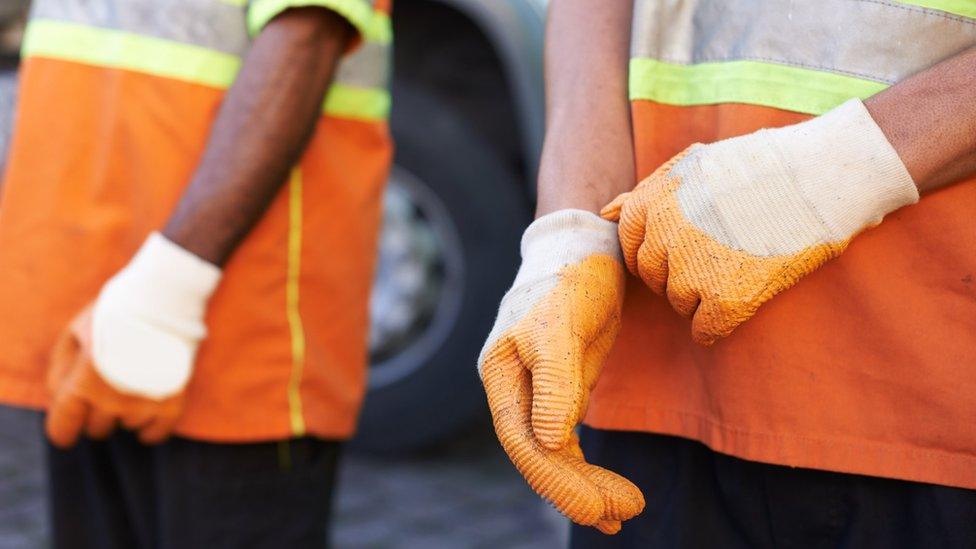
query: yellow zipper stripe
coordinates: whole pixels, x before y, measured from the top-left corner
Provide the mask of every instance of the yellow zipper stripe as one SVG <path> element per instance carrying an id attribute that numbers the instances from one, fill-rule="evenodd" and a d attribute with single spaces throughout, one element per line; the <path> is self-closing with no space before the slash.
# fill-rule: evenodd
<path id="1" fill-rule="evenodd" d="M 306 344 L 304 326 L 299 307 L 302 240 L 302 175 L 299 168 L 294 168 L 289 183 L 289 220 L 286 292 L 286 312 L 291 338 L 292 367 L 287 392 L 291 428 L 293 435 L 297 437 L 304 436 L 306 429 L 302 408 L 300 389 L 305 362 Z"/>

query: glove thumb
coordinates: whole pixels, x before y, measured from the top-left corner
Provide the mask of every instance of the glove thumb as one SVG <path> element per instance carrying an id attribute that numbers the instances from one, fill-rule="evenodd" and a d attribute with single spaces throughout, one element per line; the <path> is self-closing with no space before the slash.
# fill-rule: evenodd
<path id="1" fill-rule="evenodd" d="M 622 207 L 631 193 L 627 192 L 619 195 L 608 204 L 601 209 L 600 214 L 603 219 L 613 222 L 619 222 Z"/>

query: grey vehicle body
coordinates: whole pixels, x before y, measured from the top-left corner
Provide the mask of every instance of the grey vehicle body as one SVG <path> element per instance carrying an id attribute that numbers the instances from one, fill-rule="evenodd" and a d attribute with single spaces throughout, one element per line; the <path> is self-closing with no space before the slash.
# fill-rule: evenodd
<path id="1" fill-rule="evenodd" d="M 545 16 L 548 0 L 436 0 L 451 9 L 455 9 L 465 14 L 486 34 L 501 60 L 517 109 L 523 150 L 530 173 L 535 174 L 544 132 L 544 112 L 543 51 Z"/>

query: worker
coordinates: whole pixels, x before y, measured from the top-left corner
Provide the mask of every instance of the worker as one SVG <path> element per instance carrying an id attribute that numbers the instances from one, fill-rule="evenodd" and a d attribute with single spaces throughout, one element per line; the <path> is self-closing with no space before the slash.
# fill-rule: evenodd
<path id="1" fill-rule="evenodd" d="M 47 410 L 49 490 L 54 547 L 323 547 L 340 443 L 351 435 L 364 392 L 368 307 L 383 189 L 392 158 L 387 122 L 391 3 L 383 0 L 35 0 L 24 40 L 17 120 L 0 203 L 0 327 L 0 402 Z"/>
<path id="2" fill-rule="evenodd" d="M 539 173 L 537 218 L 522 237 L 522 264 L 478 362 L 500 443 L 533 488 L 574 521 L 572 547 L 963 547 L 976 538 L 976 205 L 976 3 L 941 0 L 895 1 L 613 0 L 596 8 L 586 0 L 555 0 L 550 6 L 546 41 L 547 129 Z"/>

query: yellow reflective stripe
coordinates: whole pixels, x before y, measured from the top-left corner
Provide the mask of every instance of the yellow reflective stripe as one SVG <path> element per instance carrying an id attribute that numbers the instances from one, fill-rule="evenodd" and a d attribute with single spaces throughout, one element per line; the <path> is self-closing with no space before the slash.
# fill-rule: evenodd
<path id="1" fill-rule="evenodd" d="M 119 69 L 131 70 L 224 89 L 231 85 L 240 67 L 240 59 L 236 56 L 192 45 L 114 30 L 48 20 L 33 20 L 27 28 L 22 47 L 23 57 L 45 57 Z"/>
<path id="2" fill-rule="evenodd" d="M 382 44 L 391 44 L 393 39 L 392 23 L 389 14 L 375 10 L 369 26 L 364 36 L 364 40 Z"/>
<path id="3" fill-rule="evenodd" d="M 24 57 L 44 57 L 118 69 L 130 70 L 204 85 L 225 90 L 232 84 L 240 67 L 240 60 L 236 56 L 191 45 L 113 30 L 47 20 L 33 20 L 27 28 L 22 51 Z M 323 106 L 324 115 L 370 120 L 385 120 L 390 108 L 390 93 L 383 88 L 361 88 L 336 83 L 330 88 Z"/>
<path id="4" fill-rule="evenodd" d="M 239 6 L 242 7 L 247 5 L 248 0 L 217 0 L 220 2 L 235 6 Z"/>
<path id="5" fill-rule="evenodd" d="M 667 104 L 684 106 L 726 103 L 744 103 L 761 105 L 810 114 L 821 114 L 853 97 L 866 98 L 886 88 L 887 84 L 831 73 L 776 64 L 751 61 L 736 61 L 678 65 L 645 58 L 637 58 L 630 61 L 630 96 L 632 100 L 650 100 Z"/>
<path id="6" fill-rule="evenodd" d="M 971 18 L 976 18 L 976 0 L 900 0 L 900 3 L 914 5 L 921 7 L 934 9 L 961 16 Z"/>
<path id="7" fill-rule="evenodd" d="M 326 97 L 323 107 L 323 113 L 331 116 L 369 120 L 385 120 L 389 114 L 391 102 L 390 94 L 387 90 L 376 88 L 364 88 L 349 86 L 337 83 L 332 85 Z"/>
<path id="8" fill-rule="evenodd" d="M 325 7 L 334 11 L 348 20 L 366 40 L 375 40 L 373 34 L 378 30 L 374 28 L 374 11 L 370 3 L 363 0 L 253 0 L 248 11 L 248 29 L 252 36 L 256 35 L 273 18 L 287 9 L 296 7 L 313 6 Z"/>
<path id="9" fill-rule="evenodd" d="M 300 168 L 294 168 L 289 183 L 289 212 L 288 249 L 286 284 L 286 313 L 289 326 L 291 341 L 292 365 L 287 393 L 290 421 L 293 436 L 299 437 L 305 434 L 306 428 L 302 410 L 302 401 L 300 390 L 305 361 L 305 331 L 299 308 L 302 241 L 302 176 Z"/>

